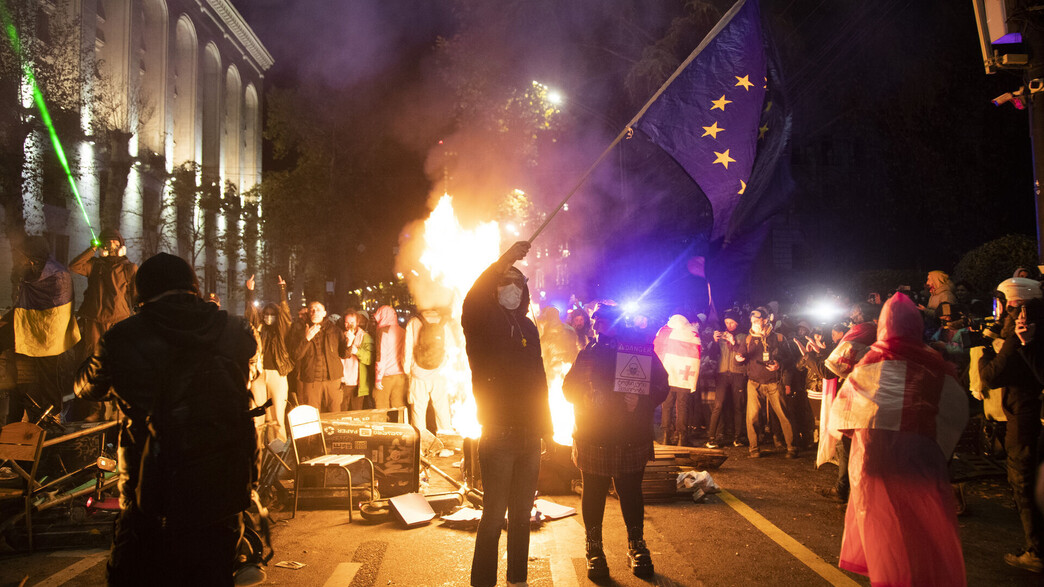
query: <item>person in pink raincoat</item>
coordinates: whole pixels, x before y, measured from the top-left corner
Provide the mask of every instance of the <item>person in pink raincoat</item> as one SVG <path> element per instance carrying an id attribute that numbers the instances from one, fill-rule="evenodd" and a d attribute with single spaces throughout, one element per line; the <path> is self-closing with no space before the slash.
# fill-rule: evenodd
<path id="1" fill-rule="evenodd" d="M 936 585 L 957 586 L 966 584 L 965 569 L 958 531 L 954 498 L 947 471 L 947 463 L 968 419 L 968 401 L 952 367 L 922 341 L 923 321 L 916 305 L 903 294 L 896 294 L 885 303 L 878 324 L 878 339 L 846 380 L 831 408 L 830 433 L 835 437 L 845 434 L 853 438 L 849 466 L 851 489 L 839 564 L 841 568 L 868 576 L 874 585 Z"/>

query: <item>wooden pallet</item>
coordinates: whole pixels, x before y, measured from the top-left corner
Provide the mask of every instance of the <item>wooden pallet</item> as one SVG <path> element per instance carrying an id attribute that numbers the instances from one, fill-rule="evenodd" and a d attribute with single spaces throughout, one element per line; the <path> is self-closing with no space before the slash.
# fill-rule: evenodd
<path id="1" fill-rule="evenodd" d="M 729 458 L 723 449 L 716 449 L 654 444 L 655 460 L 673 459 L 679 465 L 700 470 L 713 469 L 718 468 Z"/>
<path id="2" fill-rule="evenodd" d="M 700 470 L 719 467 L 728 457 L 723 450 L 665 445 L 655 445 L 655 456 L 646 466 L 642 487 L 643 497 L 649 501 L 668 501 L 680 498 L 687 498 L 692 494 L 691 490 L 677 490 L 677 478 L 679 474 L 693 469 Z"/>

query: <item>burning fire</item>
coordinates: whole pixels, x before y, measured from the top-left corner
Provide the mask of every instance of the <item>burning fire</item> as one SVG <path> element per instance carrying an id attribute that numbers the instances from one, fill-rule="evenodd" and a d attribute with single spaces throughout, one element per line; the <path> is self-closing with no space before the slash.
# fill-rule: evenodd
<path id="1" fill-rule="evenodd" d="M 420 262 L 429 273 L 412 281 L 411 287 L 420 304 L 424 304 L 420 290 L 442 289 L 438 296 L 444 298 L 448 295 L 453 323 L 458 331 L 446 341 L 447 365 L 445 374 L 450 395 L 453 426 L 460 435 L 475 439 L 482 433 L 477 418 L 477 409 L 472 392 L 471 375 L 465 351 L 463 333 L 459 330 L 463 299 L 479 275 L 499 257 L 500 234 L 497 222 L 482 223 L 472 229 L 465 229 L 455 215 L 451 196 L 444 194 L 424 224 Z"/>
<path id="2" fill-rule="evenodd" d="M 558 444 L 571 447 L 574 424 L 574 408 L 564 397 L 563 384 L 565 376 L 573 364 L 564 362 L 552 367 L 551 372 L 548 373 L 549 401 L 554 431 L 553 440 Z"/>
<path id="3" fill-rule="evenodd" d="M 463 333 L 460 328 L 463 299 L 480 274 L 499 257 L 501 245 L 500 226 L 494 221 L 481 223 L 472 229 L 463 228 L 455 213 L 451 196 L 445 193 L 423 225 L 423 233 L 418 237 L 419 257 L 414 256 L 427 271 L 418 273 L 415 266 L 400 266 L 401 272 L 409 274 L 409 286 L 420 308 L 449 306 L 456 331 L 446 341 L 447 358 L 445 376 L 450 394 L 452 425 L 461 436 L 474 439 L 480 436 L 481 428 L 477 419 L 477 408 L 472 391 L 471 374 L 465 350 Z M 572 445 L 573 407 L 565 400 L 562 390 L 562 382 L 571 365 L 565 362 L 548 373 L 551 410 L 555 428 L 554 439 L 558 444 Z M 539 307 L 533 307 L 533 316 L 539 315 Z"/>

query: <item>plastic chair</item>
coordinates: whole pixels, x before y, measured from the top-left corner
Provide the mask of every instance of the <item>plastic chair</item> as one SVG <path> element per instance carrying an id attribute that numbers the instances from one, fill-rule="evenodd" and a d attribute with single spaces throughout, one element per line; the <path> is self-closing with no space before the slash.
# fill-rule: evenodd
<path id="1" fill-rule="evenodd" d="M 322 489 L 326 489 L 326 468 L 337 468 L 343 470 L 347 477 L 349 523 L 351 523 L 353 506 L 352 493 L 353 486 L 351 473 L 348 467 L 363 460 L 369 465 L 371 473 L 369 489 L 371 501 L 375 499 L 374 487 L 375 481 L 375 473 L 372 461 L 362 455 L 338 454 L 328 454 L 318 410 L 310 405 L 299 405 L 287 414 L 293 448 L 298 465 L 296 468 L 294 486 L 294 503 L 291 517 L 296 517 L 298 498 L 302 490 L 300 481 L 302 468 L 316 468 L 321 470 L 323 481 Z M 306 459 L 302 457 L 298 442 L 315 436 L 319 439 L 322 452 L 319 456 Z"/>
<path id="2" fill-rule="evenodd" d="M 29 551 L 33 550 L 32 514 L 33 508 L 33 497 L 41 487 L 36 478 L 41 453 L 47 433 L 40 426 L 27 422 L 16 422 L 7 425 L 0 429 L 0 466 L 9 465 L 25 482 L 24 489 L 5 490 L 0 494 L 0 498 L 23 498 L 25 505 L 25 515 L 29 544 Z M 18 462 L 29 463 L 25 469 Z"/>

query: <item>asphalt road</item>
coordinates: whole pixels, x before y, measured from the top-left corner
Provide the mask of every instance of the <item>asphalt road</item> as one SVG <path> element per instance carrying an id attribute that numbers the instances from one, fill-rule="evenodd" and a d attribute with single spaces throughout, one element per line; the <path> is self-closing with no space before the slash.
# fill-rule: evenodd
<path id="1" fill-rule="evenodd" d="M 844 509 L 816 495 L 813 489 L 830 485 L 836 470 L 831 465 L 815 471 L 811 452 L 792 462 L 771 454 L 757 460 L 748 459 L 744 448 L 727 449 L 730 459 L 711 475 L 725 491 L 697 504 L 688 499 L 646 506 L 646 535 L 657 571 L 655 579 L 647 582 L 633 577 L 627 568 L 625 533 L 617 502 L 609 499 L 605 524 L 605 544 L 612 576 L 617 585 L 869 585 L 865 578 L 836 569 L 843 527 Z M 274 561 L 296 561 L 306 565 L 298 571 L 268 566 L 266 585 L 435 586 L 467 585 L 474 539 L 473 531 L 450 528 L 438 520 L 420 528 L 404 529 L 393 521 L 375 524 L 356 519 L 351 525 L 344 510 L 304 509 L 291 521 L 286 513 L 274 514 L 279 521 L 273 537 L 276 553 Z M 1004 565 L 1003 553 L 1017 550 L 1021 533 L 1003 478 L 989 477 L 967 483 L 968 512 L 960 521 L 969 585 L 1038 585 L 1042 577 Z M 543 524 L 532 532 L 529 584 L 533 587 L 585 585 L 583 530 L 579 515 Z M 26 585 L 104 585 L 104 549 L 4 555 L 0 560 L 0 586 L 17 585 L 27 576 Z M 579 498 L 574 495 L 547 496 L 553 502 L 579 508 Z M 439 462 L 446 469 L 453 458 Z"/>

